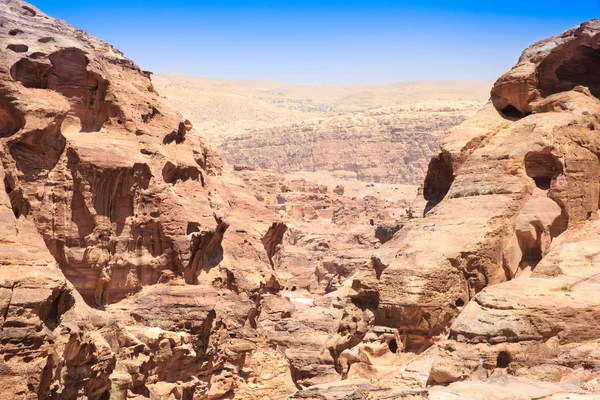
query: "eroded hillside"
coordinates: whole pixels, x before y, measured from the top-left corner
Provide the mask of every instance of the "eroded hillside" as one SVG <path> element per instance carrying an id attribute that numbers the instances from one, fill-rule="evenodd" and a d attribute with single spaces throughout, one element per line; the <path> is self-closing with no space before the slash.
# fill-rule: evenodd
<path id="1" fill-rule="evenodd" d="M 439 82 L 433 81 L 409 82 L 378 86 L 295 86 L 266 81 L 231 81 L 202 79 L 173 74 L 157 76 L 153 78 L 160 91 L 213 143 L 220 148 L 226 160 L 231 163 L 276 171 L 283 174 L 297 172 L 333 172 L 346 175 L 348 179 L 375 182 L 421 184 L 431 156 L 437 153 L 440 140 L 447 136 L 452 129 L 471 116 L 489 99 L 490 82 Z"/>
<path id="2" fill-rule="evenodd" d="M 400 184 L 419 184 L 423 180 L 431 157 L 439 151 L 440 141 L 449 135 L 451 131 L 481 107 L 481 103 L 463 102 L 450 103 L 430 103 L 399 107 L 379 109 L 360 114 L 349 114 L 264 128 L 251 129 L 246 133 L 226 139 L 220 146 L 227 160 L 234 164 L 270 169 L 283 173 L 304 171 L 313 172 L 329 172 L 345 176 L 351 180 Z"/>

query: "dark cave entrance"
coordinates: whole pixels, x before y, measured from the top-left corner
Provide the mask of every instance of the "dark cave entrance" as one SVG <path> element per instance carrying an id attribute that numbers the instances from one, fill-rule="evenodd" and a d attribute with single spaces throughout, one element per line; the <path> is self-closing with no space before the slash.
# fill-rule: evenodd
<path id="1" fill-rule="evenodd" d="M 588 46 L 580 46 L 572 52 L 571 57 L 556 69 L 556 76 L 560 82 L 559 85 L 565 88 L 562 90 L 569 90 L 579 85 L 587 86 L 595 97 L 600 98 L 600 49 L 596 49 Z"/>
<path id="2" fill-rule="evenodd" d="M 388 343 L 388 347 L 391 352 L 395 354 L 398 352 L 398 345 L 396 339 L 391 339 Z"/>
<path id="3" fill-rule="evenodd" d="M 550 152 L 543 151 L 541 152 L 530 152 L 525 155 L 525 167 L 527 176 L 533 179 L 537 187 L 543 190 L 549 190 L 554 179 L 563 173 L 563 165 L 559 159 Z"/>
<path id="4" fill-rule="evenodd" d="M 512 359 L 509 353 L 505 351 L 503 351 L 498 354 L 496 363 L 496 367 L 499 368 L 507 368 L 510 364 L 512 361 Z"/>

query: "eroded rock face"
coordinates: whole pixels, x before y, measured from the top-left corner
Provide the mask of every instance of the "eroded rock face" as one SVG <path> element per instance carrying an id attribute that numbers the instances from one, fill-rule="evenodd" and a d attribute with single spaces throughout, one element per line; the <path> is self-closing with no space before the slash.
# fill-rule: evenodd
<path id="1" fill-rule="evenodd" d="M 0 102 L 2 241 L 0 280 L 1 337 L 0 392 L 3 398 L 122 398 L 134 396 L 218 398 L 233 390 L 234 383 L 244 367 L 243 356 L 257 346 L 235 336 L 232 329 L 255 326 L 261 295 L 278 287 L 278 281 L 261 240 L 275 217 L 247 193 L 240 182 L 223 172 L 220 156 L 154 91 L 149 76 L 114 48 L 17 0 L 0 2 L 0 42 L 8 44 L 0 50 Z M 263 357 L 278 357 L 266 352 Z M 230 215 L 235 203 L 236 215 Z"/>
<path id="2" fill-rule="evenodd" d="M 600 24 L 599 20 L 592 20 L 556 36 L 537 42 L 524 51 L 515 67 L 497 81 L 492 90 L 492 100 L 497 108 L 506 114 L 525 115 L 532 113 L 535 109 L 535 102 L 550 95 L 571 90 L 581 85 L 588 88 L 593 95 L 598 96 L 598 80 L 596 72 L 599 63 L 597 51 L 599 45 L 596 37 L 598 28 Z"/>
<path id="3" fill-rule="evenodd" d="M 343 173 L 368 182 L 420 184 L 427 170 L 428 160 L 436 153 L 440 141 L 449 134 L 451 130 L 473 114 L 481 104 L 477 102 L 456 102 L 452 104 L 423 104 L 374 110 L 359 114 L 349 114 L 250 130 L 246 133 L 225 139 L 220 147 L 228 161 L 238 164 L 247 164 L 284 173 L 303 171 L 325 171 Z"/>
<path id="4" fill-rule="evenodd" d="M 594 47 L 600 36 L 600 24 L 592 21 L 561 35 L 536 44 L 524 52 L 518 65 L 498 81 L 491 92 L 494 100 L 442 141 L 440 154 L 431 161 L 423 186 L 409 213 L 411 218 L 340 288 L 364 314 L 348 312 L 356 322 L 352 342 L 339 354 L 338 363 L 348 380 L 338 384 L 323 384 L 301 395 L 328 398 L 353 394 L 371 398 L 422 396 L 429 398 L 593 398 L 598 396 L 597 330 L 592 327 L 598 315 L 596 280 L 598 191 L 599 148 L 597 130 L 600 107 L 593 76 Z M 377 385 L 365 386 L 364 382 L 376 378 Z"/>
<path id="5" fill-rule="evenodd" d="M 600 110 L 590 67 L 595 53 L 583 49 L 593 45 L 600 36 L 600 24 L 592 21 L 561 35 L 536 44 L 524 52 L 518 65 L 497 82 L 492 92 L 493 101 L 443 141 L 440 155 L 431 162 L 421 197 L 413 204 L 412 217 L 396 236 L 375 253 L 370 267 L 355 275 L 353 284 L 358 302 L 367 300 L 375 312 L 374 323 L 398 330 L 405 352 L 416 352 L 421 357 L 434 352 L 427 381 L 432 385 L 468 380 L 492 381 L 506 374 L 514 387 L 497 398 L 532 397 L 520 384 L 531 385 L 524 380 L 574 383 L 575 387 L 558 389 L 571 392 L 594 393 L 598 391 L 594 360 L 598 335 L 589 327 L 598 309 L 594 294 L 596 221 L 598 209 L 598 137 L 596 132 Z M 469 391 L 490 390 L 465 382 L 455 388 L 467 398 Z M 429 392 L 430 398 L 448 398 L 443 389 Z M 413 347 L 414 343 L 425 344 L 429 338 L 431 347 L 423 353 L 427 346 Z"/>

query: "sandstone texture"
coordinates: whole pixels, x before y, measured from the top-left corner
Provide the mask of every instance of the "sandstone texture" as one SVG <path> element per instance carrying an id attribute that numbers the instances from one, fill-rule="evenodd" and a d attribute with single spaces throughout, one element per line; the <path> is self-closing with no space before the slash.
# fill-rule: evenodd
<path id="1" fill-rule="evenodd" d="M 452 129 L 471 116 L 489 99 L 490 82 L 460 82 L 418 81 L 376 86 L 300 86 L 268 81 L 202 79 L 178 74 L 153 76 L 153 82 L 161 93 L 193 122 L 198 131 L 221 150 L 226 160 L 233 164 L 244 165 L 273 170 L 282 174 L 300 172 L 332 172 L 368 182 L 421 184 L 431 156 L 437 154 L 440 140 L 447 136 Z"/>
<path id="2" fill-rule="evenodd" d="M 441 122 L 431 141 L 408 135 L 403 147 L 419 146 L 418 155 L 400 164 L 414 172 L 375 172 L 334 175 L 336 168 L 319 165 L 317 172 L 282 175 L 245 162 L 231 168 L 197 130 L 156 92 L 149 76 L 116 49 L 18 0 L 0 0 L 0 183 L 0 375 L 0 399 L 390 399 L 591 399 L 600 397 L 599 273 L 600 121 L 595 72 L 600 46 L 600 22 L 592 21 L 526 49 L 517 66 L 493 86 L 492 101 L 451 132 L 443 126 L 445 112 L 460 120 L 454 110 L 416 111 L 413 129 L 420 131 L 419 118 Z M 397 116 L 386 109 L 357 116 L 330 117 L 320 123 L 359 141 L 408 127 L 404 110 Z M 382 163 L 384 140 L 371 147 L 356 147 L 341 158 Z M 425 177 L 421 187 L 398 185 L 420 177 Z M 258 150 L 282 161 L 276 150 Z M 298 138 L 298 148 L 316 131 Z M 433 155 L 426 167 L 419 161 Z"/>
<path id="3" fill-rule="evenodd" d="M 283 173 L 303 171 L 342 173 L 351 178 L 365 181 L 404 184 L 420 184 L 424 178 L 429 161 L 438 151 L 440 141 L 450 133 L 452 129 L 472 115 L 483 104 L 478 102 L 437 102 L 378 109 L 356 114 L 347 114 L 255 129 L 224 139 L 219 146 L 228 161 L 235 164 L 246 164 Z"/>

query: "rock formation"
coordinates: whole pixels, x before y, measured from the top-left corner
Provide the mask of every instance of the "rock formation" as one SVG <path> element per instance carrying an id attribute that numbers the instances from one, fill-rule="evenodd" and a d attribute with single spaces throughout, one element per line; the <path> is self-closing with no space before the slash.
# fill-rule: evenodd
<path id="1" fill-rule="evenodd" d="M 593 327 L 598 309 L 594 286 L 598 200 L 598 120 L 600 101 L 594 95 L 593 77 L 594 50 L 600 35 L 600 22 L 591 21 L 560 35 L 533 45 L 523 53 L 518 65 L 495 84 L 491 102 L 442 142 L 440 155 L 431 160 L 421 193 L 411 208 L 412 217 L 389 242 L 376 251 L 369 266 L 351 278 L 356 300 L 373 311 L 372 324 L 385 327 L 402 340 L 395 345 L 413 359 L 395 374 L 406 379 L 425 369 L 421 387 L 429 386 L 428 398 L 492 398 L 545 398 L 565 398 L 565 391 L 575 398 L 597 398 L 596 331 Z M 387 361 L 380 360 L 382 366 L 359 356 L 367 350 L 366 337 L 346 358 L 351 363 L 348 375 L 368 377 L 367 368 L 383 371 Z M 446 390 L 435 385 L 450 385 Z"/>
<path id="2" fill-rule="evenodd" d="M 0 398 L 124 398 L 129 394 L 158 398 L 198 396 L 212 399 L 232 390 L 231 369 L 245 368 L 240 361 L 253 345 L 237 340 L 233 331 L 254 323 L 261 294 L 278 288 L 277 278 L 261 240 L 274 217 L 230 175 L 223 173 L 220 157 L 154 90 L 149 76 L 113 47 L 46 15 L 24 2 L 8 0 L 0 2 L 0 106 L 2 235 L 0 282 L 1 333 Z"/>
<path id="3" fill-rule="evenodd" d="M 303 171 L 344 173 L 352 178 L 370 182 L 379 182 L 403 184 L 420 184 L 425 175 L 429 160 L 437 151 L 440 141 L 450 133 L 452 129 L 472 115 L 483 103 L 475 102 L 455 102 L 449 103 L 437 102 L 371 110 L 364 113 L 348 114 L 253 129 L 225 138 L 219 146 L 230 163 L 250 165 L 283 173 Z"/>
<path id="4" fill-rule="evenodd" d="M 414 189 L 390 185 L 290 179 L 241 166 L 235 169 L 245 182 L 235 177 L 213 148 L 154 89 L 148 75 L 112 47 L 18 0 L 1 0 L 0 5 L 0 180 L 4 188 L 0 193 L 0 399 L 246 399 L 287 398 L 538 399 L 597 398 L 600 388 L 597 320 L 600 313 L 597 261 L 600 250 L 599 196 L 600 108 L 595 78 L 600 22 L 592 21 L 526 49 L 517 66 L 494 85 L 491 102 L 441 141 L 441 152 L 430 160 L 416 200 L 410 205 L 400 200 Z M 366 118 L 358 123 L 368 132 L 389 132 Z M 365 176 L 396 182 L 403 179 L 368 172 Z"/>

